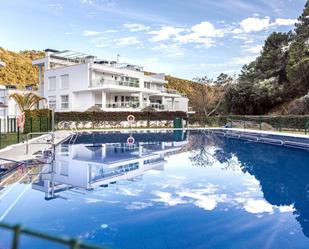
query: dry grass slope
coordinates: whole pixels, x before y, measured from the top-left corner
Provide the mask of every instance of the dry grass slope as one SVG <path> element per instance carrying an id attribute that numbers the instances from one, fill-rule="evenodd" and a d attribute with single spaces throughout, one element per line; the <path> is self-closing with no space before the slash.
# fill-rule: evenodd
<path id="1" fill-rule="evenodd" d="M 35 59 L 40 58 L 44 56 L 44 52 L 31 50 L 22 51 L 18 53 L 7 50 L 0 47 L 0 60 L 6 63 L 6 67 L 0 69 L 0 84 L 7 85 L 14 85 L 19 88 L 21 88 L 27 85 L 36 85 L 38 82 L 38 69 L 32 66 L 32 60 Z"/>

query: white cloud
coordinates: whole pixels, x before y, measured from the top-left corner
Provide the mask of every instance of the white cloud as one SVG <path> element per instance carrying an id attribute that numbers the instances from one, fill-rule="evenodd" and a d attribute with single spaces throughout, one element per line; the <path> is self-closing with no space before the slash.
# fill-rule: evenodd
<path id="1" fill-rule="evenodd" d="M 232 30 L 231 33 L 236 34 L 240 34 L 243 32 L 248 33 L 261 31 L 273 26 L 286 26 L 293 25 L 298 21 L 294 19 L 277 18 L 274 22 L 271 22 L 270 17 L 259 18 L 259 17 L 255 15 L 254 17 L 250 17 L 245 19 L 240 22 L 240 27 L 237 27 Z"/>
<path id="2" fill-rule="evenodd" d="M 295 210 L 293 203 L 292 205 L 284 206 L 277 206 L 277 207 L 281 213 L 290 212 L 294 212 Z"/>
<path id="3" fill-rule="evenodd" d="M 165 44 L 161 43 L 158 45 L 153 47 L 152 49 L 155 51 L 161 52 L 162 53 L 168 57 L 172 57 L 184 55 L 184 49 L 179 46 L 179 45 L 175 43 L 169 44 Z"/>
<path id="4" fill-rule="evenodd" d="M 269 17 L 261 18 L 255 17 L 251 17 L 245 19 L 240 22 L 240 27 L 247 33 L 260 31 L 266 29 L 271 25 Z"/>
<path id="5" fill-rule="evenodd" d="M 135 32 L 146 31 L 150 29 L 150 27 L 143 25 L 145 24 L 131 23 L 127 23 L 123 25 L 124 28 L 132 32 Z"/>
<path id="6" fill-rule="evenodd" d="M 131 36 L 129 37 L 125 37 L 117 39 L 116 40 L 116 45 L 121 46 L 127 46 L 141 44 L 141 41 L 136 38 L 137 37 Z"/>
<path id="7" fill-rule="evenodd" d="M 137 210 L 144 209 L 150 207 L 151 207 L 154 205 L 150 202 L 142 202 L 136 201 L 134 202 L 133 202 L 125 208 L 131 210 Z"/>
<path id="8" fill-rule="evenodd" d="M 177 35 L 176 39 L 178 42 L 186 44 L 187 43 L 196 43 L 201 44 L 207 47 L 212 47 L 215 43 L 215 41 L 211 38 L 219 37 L 223 37 L 227 30 L 221 29 L 216 29 L 214 25 L 208 21 L 204 21 L 191 27 L 187 34 L 181 35 L 182 34 Z"/>
<path id="9" fill-rule="evenodd" d="M 184 31 L 184 29 L 182 28 L 178 28 L 171 26 L 165 26 L 158 30 L 149 32 L 149 34 L 155 35 L 149 40 L 155 42 L 167 40 L 178 35 L 180 33 Z"/>
<path id="10" fill-rule="evenodd" d="M 173 197 L 171 194 L 171 193 L 159 191 L 155 191 L 153 194 L 160 198 L 154 199 L 152 200 L 156 202 L 161 202 L 169 206 L 173 206 L 181 204 L 185 204 L 187 202 L 182 199 L 183 198 L 177 197 Z"/>
<path id="11" fill-rule="evenodd" d="M 205 21 L 191 27 L 192 32 L 197 34 L 202 37 L 220 37 L 224 36 L 224 30 L 220 29 L 216 29 L 214 25 L 211 23 L 207 21 Z"/>
<path id="12" fill-rule="evenodd" d="M 250 199 L 245 203 L 244 208 L 247 212 L 255 214 L 262 213 L 273 213 L 273 206 L 263 199 Z"/>
<path id="13" fill-rule="evenodd" d="M 90 30 L 84 30 L 83 32 L 83 36 L 93 36 L 101 34 L 101 32 Z"/>
<path id="14" fill-rule="evenodd" d="M 297 21 L 298 20 L 292 19 L 287 19 L 281 18 L 277 18 L 275 21 L 275 25 L 283 26 L 287 26 L 294 25 Z"/>

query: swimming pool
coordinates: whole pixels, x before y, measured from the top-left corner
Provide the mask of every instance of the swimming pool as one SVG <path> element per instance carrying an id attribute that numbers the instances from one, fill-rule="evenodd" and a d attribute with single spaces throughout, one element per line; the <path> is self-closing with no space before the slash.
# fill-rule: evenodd
<path id="1" fill-rule="evenodd" d="M 100 133 L 82 133 L 74 140 L 74 144 L 69 140 L 56 147 L 56 159 L 54 165 L 46 165 L 29 169 L 21 169 L 17 176 L 2 184 L 0 195 L 0 219 L 9 223 L 21 223 L 27 227 L 57 235 L 67 235 L 77 237 L 84 241 L 113 248 L 238 248 L 309 248 L 309 151 L 233 138 L 198 130 L 190 131 L 164 131 L 136 132 L 132 134 L 135 140 L 134 145 L 127 145 L 127 139 L 130 134 L 126 132 Z M 23 236 L 21 248 L 33 249 L 44 248 L 58 249 L 65 247 Z M 0 248 L 10 248 L 10 233 L 0 230 Z"/>

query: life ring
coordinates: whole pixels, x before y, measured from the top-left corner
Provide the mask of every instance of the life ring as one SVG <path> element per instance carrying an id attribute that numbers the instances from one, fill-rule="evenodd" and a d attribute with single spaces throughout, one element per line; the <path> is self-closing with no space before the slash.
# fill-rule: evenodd
<path id="1" fill-rule="evenodd" d="M 25 123 L 25 114 L 23 111 L 23 113 L 17 116 L 17 127 L 19 128 L 23 128 Z"/>
<path id="2" fill-rule="evenodd" d="M 134 137 L 130 136 L 127 138 L 127 142 L 130 146 L 131 145 L 135 143 L 135 141 Z"/>
<path id="3" fill-rule="evenodd" d="M 135 117 L 132 115 L 128 115 L 127 117 L 127 121 L 130 123 L 134 123 L 135 121 Z"/>

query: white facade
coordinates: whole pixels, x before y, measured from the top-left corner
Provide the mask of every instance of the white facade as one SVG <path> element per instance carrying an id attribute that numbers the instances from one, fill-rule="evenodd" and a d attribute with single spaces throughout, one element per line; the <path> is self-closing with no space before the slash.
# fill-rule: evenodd
<path id="1" fill-rule="evenodd" d="M 0 68 L 3 67 L 5 67 L 6 64 L 4 62 L 0 61 Z"/>
<path id="2" fill-rule="evenodd" d="M 177 92 L 173 90 L 169 90 L 164 87 L 168 83 L 164 79 L 164 75 L 159 74 L 148 76 L 144 74 L 141 67 L 125 64 L 121 64 L 114 62 L 100 61 L 95 57 L 69 51 L 59 52 L 48 50 L 45 58 L 33 61 L 33 65 L 39 66 L 40 90 L 40 94 L 48 99 L 49 107 L 54 108 L 56 112 L 74 111 L 78 111 L 82 112 L 94 106 L 98 106 L 105 111 L 140 111 L 144 108 L 150 106 L 159 111 L 188 111 L 188 99 Z"/>
<path id="3" fill-rule="evenodd" d="M 23 90 L 11 89 L 7 89 L 5 85 L 0 85 L 0 122 L 1 132 L 7 132 L 14 131 L 16 128 L 16 123 L 15 125 L 13 121 L 10 121 L 10 119 L 15 119 L 19 114 L 20 116 L 21 112 L 17 104 L 14 99 L 10 98 L 10 95 L 14 93 L 25 94 L 23 93 L 28 92 L 30 91 Z"/>

